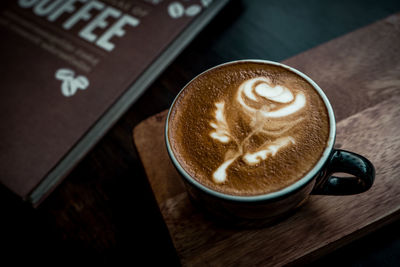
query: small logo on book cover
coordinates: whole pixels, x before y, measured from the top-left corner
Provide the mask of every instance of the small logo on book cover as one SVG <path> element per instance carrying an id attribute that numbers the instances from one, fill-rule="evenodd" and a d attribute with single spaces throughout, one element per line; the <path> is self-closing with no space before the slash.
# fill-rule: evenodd
<path id="1" fill-rule="evenodd" d="M 82 75 L 77 75 L 79 76 L 75 77 L 75 73 L 72 69 L 62 68 L 57 70 L 55 74 L 55 78 L 62 81 L 61 87 L 61 91 L 64 96 L 67 97 L 73 96 L 77 91 L 78 89 L 83 90 L 84 90 L 90 85 L 89 81 L 86 77 Z"/>
<path id="2" fill-rule="evenodd" d="M 180 18 L 184 16 L 190 17 L 194 17 L 195 16 L 201 12 L 202 8 L 205 8 L 209 6 L 213 0 L 202 0 L 200 5 L 196 4 L 190 5 L 191 6 L 185 8 L 183 4 L 177 1 L 175 1 L 169 4 L 168 9 L 168 14 L 169 14 L 171 18 L 176 19 Z"/>

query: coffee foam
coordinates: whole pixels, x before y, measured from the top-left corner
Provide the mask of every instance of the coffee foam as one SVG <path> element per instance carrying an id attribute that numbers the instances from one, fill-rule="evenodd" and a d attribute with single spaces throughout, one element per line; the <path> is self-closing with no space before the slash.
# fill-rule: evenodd
<path id="1" fill-rule="evenodd" d="M 297 75 L 281 67 L 261 63 L 243 62 L 221 66 L 205 73 L 190 83 L 180 95 L 172 108 L 169 123 L 169 138 L 174 154 L 182 166 L 194 179 L 215 190 L 234 195 L 256 195 L 275 191 L 287 186 L 304 176 L 317 162 L 326 146 L 329 133 L 329 119 L 322 99 L 309 83 Z"/>
<path id="2" fill-rule="evenodd" d="M 243 148 L 244 142 L 252 135 L 267 131 L 273 129 L 274 121 L 269 120 L 269 118 L 281 118 L 286 117 L 301 110 L 306 104 L 306 99 L 303 93 L 299 92 L 295 96 L 292 91 L 286 87 L 281 85 L 273 85 L 271 81 L 268 77 L 258 77 L 246 80 L 238 87 L 235 100 L 241 105 L 237 107 L 242 112 L 247 114 L 249 119 L 248 123 L 252 129 L 249 135 L 241 142 L 237 142 L 238 149 L 236 153 L 230 157 L 225 156 L 225 160 L 212 175 L 214 183 L 224 183 L 227 178 L 226 170 L 237 157 L 242 156 L 245 162 L 251 166 L 267 158 L 267 155 L 271 156 L 275 156 L 278 151 L 291 143 L 295 143 L 294 137 L 288 136 L 282 137 L 272 142 L 269 140 L 262 144 L 255 152 L 243 154 Z M 234 139 L 229 126 L 226 121 L 224 109 L 225 102 L 216 102 L 215 120 L 209 124 L 216 130 L 210 133 L 210 137 L 222 143 L 226 143 Z M 288 122 L 284 131 L 279 131 L 279 135 L 284 135 L 284 132 L 293 126 L 293 122 Z M 252 106 L 254 103 L 259 105 Z"/>

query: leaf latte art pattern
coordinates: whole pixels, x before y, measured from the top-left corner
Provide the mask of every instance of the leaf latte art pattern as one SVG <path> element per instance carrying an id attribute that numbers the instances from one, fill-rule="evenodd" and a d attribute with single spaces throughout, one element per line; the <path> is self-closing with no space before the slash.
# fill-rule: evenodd
<path id="1" fill-rule="evenodd" d="M 221 103 L 214 103 L 217 108 L 215 112 L 215 116 L 216 122 L 211 122 L 210 124 L 214 129 L 215 127 L 215 131 L 211 132 L 211 137 L 223 143 L 228 143 L 230 140 L 229 126 L 228 125 L 225 118 L 224 109 L 225 103 L 223 102 L 219 102 Z"/>
<path id="2" fill-rule="evenodd" d="M 239 86 L 234 100 L 238 103 L 231 103 L 237 105 L 240 112 L 247 116 L 251 130 L 248 135 L 241 139 L 235 137 L 227 121 L 225 111 L 226 109 L 224 101 L 215 102 L 214 120 L 209 123 L 214 130 L 208 135 L 216 141 L 226 144 L 231 142 L 235 143 L 236 150 L 229 149 L 225 154 L 224 160 L 213 173 L 213 181 L 216 183 L 224 183 L 227 179 L 227 170 L 231 164 L 241 157 L 246 164 L 250 166 L 255 165 L 269 157 L 273 157 L 282 149 L 296 143 L 295 139 L 286 133 L 292 128 L 304 119 L 301 117 L 292 118 L 282 121 L 284 118 L 294 114 L 301 110 L 306 104 L 306 96 L 301 92 L 295 93 L 288 88 L 282 85 L 274 85 L 268 77 L 258 77 L 245 81 Z M 264 143 L 260 144 L 254 152 L 248 150 L 251 138 L 259 134 L 269 136 Z M 278 124 L 271 123 L 275 120 L 282 120 Z M 280 126 L 273 128 L 276 124 Z"/>

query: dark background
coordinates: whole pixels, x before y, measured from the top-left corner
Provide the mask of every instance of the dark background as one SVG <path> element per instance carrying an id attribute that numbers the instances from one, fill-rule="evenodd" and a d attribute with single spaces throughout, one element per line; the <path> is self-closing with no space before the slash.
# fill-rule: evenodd
<path id="1" fill-rule="evenodd" d="M 180 265 L 178 260 L 132 141 L 131 133 L 134 126 L 144 119 L 169 107 L 180 88 L 193 77 L 208 68 L 226 61 L 249 58 L 280 61 L 390 15 L 400 11 L 400 1 L 368 1 L 268 0 L 232 0 L 151 86 L 52 194 L 35 210 L 23 203 L 4 188 L 0 186 L 0 256 L 4 264 L 8 258 L 16 264 L 71 264 L 75 263 L 141 265 Z M 316 266 L 400 266 L 400 222 L 397 221 L 312 263 Z"/>

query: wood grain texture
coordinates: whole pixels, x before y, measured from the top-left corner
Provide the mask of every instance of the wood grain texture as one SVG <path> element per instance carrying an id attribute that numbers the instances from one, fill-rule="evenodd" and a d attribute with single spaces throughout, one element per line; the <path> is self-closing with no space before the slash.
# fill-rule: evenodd
<path id="1" fill-rule="evenodd" d="M 148 179 L 156 199 L 158 203 L 163 203 L 168 199 L 183 192 L 184 185 L 180 180 L 176 178 L 178 174 L 169 159 L 169 157 L 165 147 L 165 142 L 163 138 L 154 137 L 154 133 L 159 133 L 164 130 L 159 127 L 163 126 L 168 112 L 167 109 L 161 113 L 157 114 L 142 122 L 139 130 L 134 130 L 134 139 L 137 146 L 147 155 L 152 156 L 146 160 L 142 160 L 142 163 L 147 171 L 145 172 L 150 176 L 155 178 L 153 179 Z M 165 172 L 164 166 L 167 166 L 169 171 Z M 149 138 L 154 139 L 149 143 Z M 140 128 L 146 129 L 142 132 Z M 158 153 L 153 154 L 154 150 Z"/>
<path id="2" fill-rule="evenodd" d="M 385 19 L 333 40 L 282 62 L 300 70 L 310 77 L 325 91 L 333 106 L 337 121 L 342 119 L 374 104 L 389 98 L 400 93 L 400 15 L 396 14 Z"/>
<path id="3" fill-rule="evenodd" d="M 134 131 L 134 140 L 155 196 L 182 264 L 190 266 L 203 264 L 218 265 L 278 265 L 305 262 L 320 256 L 380 227 L 386 223 L 397 218 L 400 213 L 400 186 L 397 182 L 400 166 L 398 159 L 400 148 L 400 107 L 400 55 L 398 45 L 400 41 L 400 16 L 395 15 L 285 61 L 285 63 L 300 69 L 321 85 L 331 101 L 338 119 L 336 147 L 360 153 L 370 159 L 376 167 L 376 182 L 370 191 L 359 195 L 341 197 L 335 196 L 312 196 L 307 204 L 291 217 L 274 226 L 261 229 L 237 229 L 224 227 L 215 223 L 192 206 L 172 164 L 168 160 L 163 137 L 166 111 L 148 119 L 137 126 Z M 151 151 L 159 151 L 156 155 Z"/>
<path id="4" fill-rule="evenodd" d="M 153 144 L 164 144 L 163 135 L 165 112 L 159 114 L 140 124 L 134 131 L 135 142 L 146 170 L 153 169 L 155 163 L 162 171 L 147 172 L 151 184 L 181 261 L 183 265 L 194 266 L 205 264 L 226 266 L 242 264 L 250 265 L 267 264 L 271 266 L 291 263 L 317 257 L 369 232 L 398 217 L 400 210 L 400 185 L 397 181 L 400 168 L 398 160 L 400 153 L 400 109 L 399 105 L 400 95 L 392 98 L 341 121 L 337 126 L 337 142 L 341 148 L 359 153 L 370 159 L 376 167 L 376 181 L 372 189 L 365 193 L 351 196 L 311 196 L 307 204 L 291 217 L 273 226 L 260 229 L 238 229 L 221 226 L 209 219 L 191 204 L 172 164 L 166 160 L 166 152 L 153 154 L 147 145 L 151 139 Z"/>

